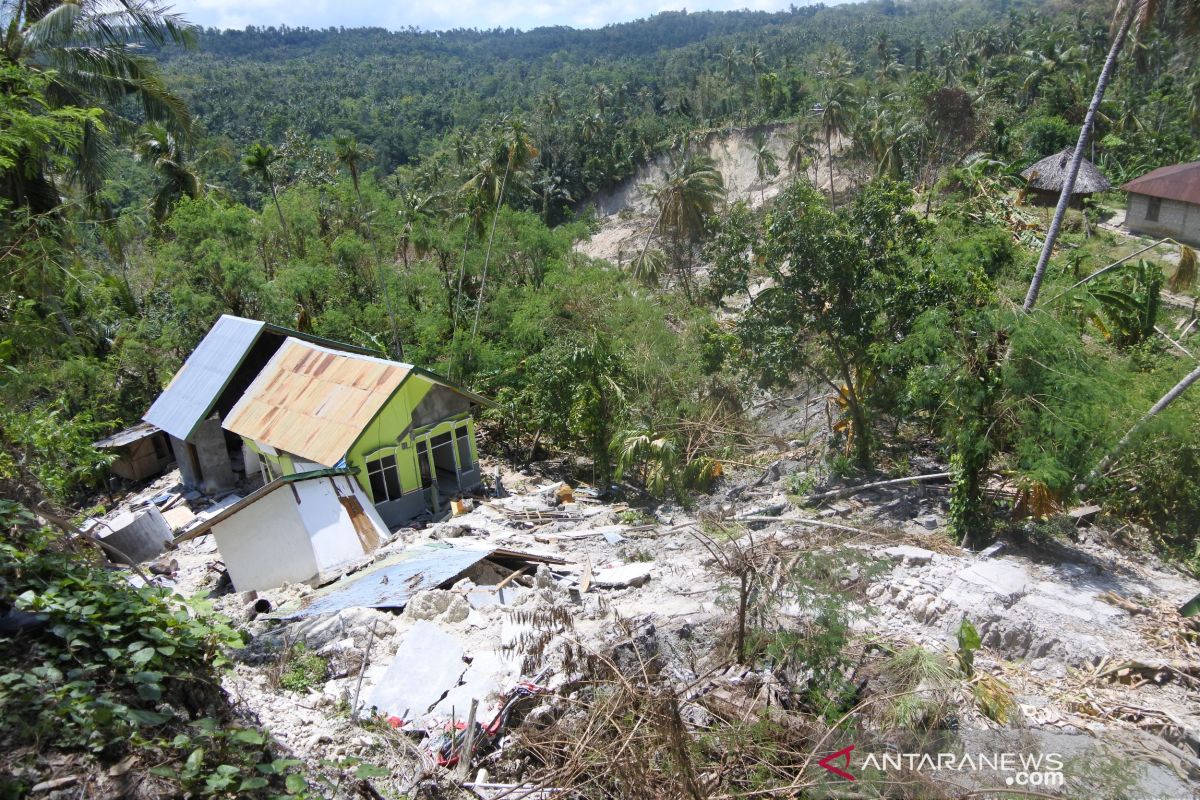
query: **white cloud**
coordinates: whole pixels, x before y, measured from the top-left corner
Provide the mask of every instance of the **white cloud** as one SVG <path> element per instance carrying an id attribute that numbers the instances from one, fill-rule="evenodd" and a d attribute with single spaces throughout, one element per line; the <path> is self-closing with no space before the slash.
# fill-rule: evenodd
<path id="1" fill-rule="evenodd" d="M 175 0 L 174 9 L 192 22 L 206 27 L 243 28 L 249 25 L 265 26 L 286 24 L 293 27 L 307 26 L 312 28 L 377 26 L 395 30 L 411 26 L 427 29 L 512 27 L 522 29 L 553 25 L 591 28 L 643 17 L 665 10 L 730 10 L 744 8 L 775 10 L 786 8 L 793 0 L 671 0 L 656 1 L 620 0 L 537 0 L 531 3 L 508 0 L 465 0 L 418 2 L 412 0 L 390 3 L 373 0 L 237 0 Z"/>

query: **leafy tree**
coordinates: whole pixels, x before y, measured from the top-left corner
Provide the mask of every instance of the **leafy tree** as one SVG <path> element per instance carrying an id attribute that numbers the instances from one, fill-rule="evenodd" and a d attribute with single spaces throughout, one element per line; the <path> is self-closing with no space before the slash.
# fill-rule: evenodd
<path id="1" fill-rule="evenodd" d="M 768 219 L 753 235 L 750 252 L 726 246 L 715 268 L 714 284 L 720 294 L 745 284 L 754 264 L 760 264 L 772 285 L 754 297 L 737 327 L 747 365 L 765 385 L 785 385 L 797 374 L 810 373 L 832 388 L 847 410 L 851 443 L 859 467 L 871 465 L 873 391 L 883 393 L 889 378 L 881 351 L 904 336 L 918 312 L 938 299 L 921 286 L 920 273 L 911 261 L 921 246 L 923 226 L 910 211 L 912 192 L 894 183 L 872 183 L 845 209 L 833 212 L 812 187 L 796 183 L 781 195 Z"/>
<path id="2" fill-rule="evenodd" d="M 190 128 L 191 119 L 185 104 L 167 89 L 152 59 L 140 53 L 137 38 L 159 47 L 171 43 L 188 46 L 193 42 L 193 31 L 182 19 L 154 0 L 109 3 L 98 0 L 37 0 L 7 4 L 0 46 L 0 61 L 7 65 L 19 65 L 46 78 L 43 103 L 50 109 L 102 108 L 104 125 L 93 115 L 83 120 L 83 141 L 71 153 L 73 176 L 90 196 L 100 189 L 111 148 L 104 129 L 131 129 L 134 122 L 126 115 L 132 106 L 149 119 L 170 124 L 179 132 Z M 24 152 L 21 159 L 26 164 L 20 173 L 6 175 L 3 199 L 37 213 L 46 213 L 60 204 L 51 179 L 50 164 Z"/>

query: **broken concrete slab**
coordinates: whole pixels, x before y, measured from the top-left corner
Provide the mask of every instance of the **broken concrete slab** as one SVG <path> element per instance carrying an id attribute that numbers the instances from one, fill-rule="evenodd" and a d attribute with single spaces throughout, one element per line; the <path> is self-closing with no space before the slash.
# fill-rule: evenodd
<path id="1" fill-rule="evenodd" d="M 515 655 L 506 656 L 502 651 L 490 650 L 474 654 L 459 684 L 451 689 L 430 711 L 431 716 L 448 719 L 453 717 L 461 719 L 473 700 L 479 701 L 479 715 L 476 719 L 485 725 L 499 709 L 499 696 L 520 678 L 520 658 Z"/>
<path id="2" fill-rule="evenodd" d="M 1101 506 L 1097 505 L 1084 505 L 1072 509 L 1068 512 L 1067 516 L 1077 527 L 1091 524 L 1102 510 Z"/>
<path id="3" fill-rule="evenodd" d="M 898 545 L 886 548 L 882 551 L 885 556 L 909 566 L 918 566 L 930 563 L 936 554 L 929 550 L 909 545 Z"/>
<path id="4" fill-rule="evenodd" d="M 173 539 L 171 529 L 158 508 L 151 505 L 140 510 L 124 512 L 109 520 L 99 520 L 91 526 L 102 541 L 118 549 L 136 564 L 156 557 L 165 551 Z"/>
<path id="5" fill-rule="evenodd" d="M 367 706 L 375 708 L 386 715 L 395 716 L 405 721 L 422 719 L 458 684 L 468 665 L 463 660 L 464 651 L 460 641 L 433 622 L 418 621 L 404 636 L 391 663 L 368 697 Z"/>
<path id="6" fill-rule="evenodd" d="M 981 590 L 998 596 L 1007 606 L 1025 593 L 1030 582 L 1030 574 L 1018 566 L 999 560 L 988 560 L 981 562 L 976 562 L 958 574 L 958 580 L 969 585 L 966 590 Z"/>
<path id="7" fill-rule="evenodd" d="M 592 587 L 617 589 L 635 587 L 640 587 L 650 580 L 651 573 L 655 566 L 655 562 L 636 562 L 606 568 L 595 571 L 592 578 Z"/>

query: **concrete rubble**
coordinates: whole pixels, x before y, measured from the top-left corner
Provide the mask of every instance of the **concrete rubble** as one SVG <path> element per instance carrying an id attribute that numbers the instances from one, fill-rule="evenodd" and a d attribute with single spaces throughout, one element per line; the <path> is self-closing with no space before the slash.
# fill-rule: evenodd
<path id="1" fill-rule="evenodd" d="M 562 563 L 540 563 L 490 557 L 408 596 L 403 609 L 353 607 L 295 618 L 277 610 L 309 605 L 331 589 L 297 584 L 257 594 L 274 610 L 245 619 L 246 598 L 221 587 L 219 558 L 207 536 L 184 542 L 169 554 L 179 569 L 160 579 L 186 595 L 210 592 L 216 609 L 238 622 L 249 640 L 226 687 L 297 756 L 313 762 L 352 756 L 386 766 L 403 786 L 431 779 L 430 762 L 452 768 L 472 704 L 483 744 L 455 784 L 485 798 L 523 784 L 504 759 L 505 727 L 562 714 L 558 693 L 572 691 L 574 651 L 602 652 L 615 668 L 636 675 L 648 665 L 687 690 L 679 712 L 687 724 L 705 727 L 716 709 L 786 716 L 788 690 L 773 673 L 731 669 L 710 675 L 713 654 L 730 630 L 732 579 L 702 540 L 700 518 L 757 520 L 732 545 L 762 548 L 783 563 L 801 553 L 856 553 L 865 561 L 849 570 L 846 603 L 856 608 L 855 629 L 872 637 L 950 655 L 962 620 L 972 621 L 984 641 L 977 667 L 1012 686 L 1017 710 L 1008 728 L 1090 759 L 1103 748 L 1128 749 L 1141 766 L 1134 785 L 1162 796 L 1181 796 L 1200 787 L 1200 771 L 1190 772 L 1189 752 L 1200 766 L 1200 710 L 1193 685 L 1182 679 L 1136 682 L 1100 679 L 1108 668 L 1166 657 L 1165 643 L 1145 616 L 1113 602 L 1114 596 L 1136 606 L 1176 608 L 1200 591 L 1200 584 L 1146 557 L 1131 560 L 1107 542 L 1091 516 L 1080 516 L 1078 540 L 1005 545 L 984 555 L 961 550 L 945 533 L 945 493 L 934 486 L 899 487 L 839 498 L 820 508 L 793 508 L 785 483 L 802 465 L 783 458 L 765 481 L 758 470 L 729 476 L 694 510 L 666 504 L 631 510 L 529 475 L 505 471 L 506 498 L 478 498 L 466 512 L 423 528 L 401 528 L 361 571 L 418 547 L 472 548 L 498 554 L 514 551 L 558 556 Z M 302 690 L 281 688 L 279 672 L 300 642 L 327 663 L 326 674 Z M 963 740 L 1008 729 L 965 709 L 959 720 Z M 1148 728 L 1114 711 L 1124 704 L 1175 720 L 1169 728 Z M 354 713 L 385 720 L 411 743 L 398 749 L 378 727 L 355 725 Z M 780 611 L 804 626 L 811 613 L 801 602 Z M 1085 681 L 1095 709 L 1068 699 Z M 507 717 L 517 700 L 525 704 L 519 716 Z"/>

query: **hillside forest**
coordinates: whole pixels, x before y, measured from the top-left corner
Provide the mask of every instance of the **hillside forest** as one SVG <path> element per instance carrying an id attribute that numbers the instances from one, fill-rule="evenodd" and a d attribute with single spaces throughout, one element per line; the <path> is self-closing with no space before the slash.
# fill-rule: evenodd
<path id="1" fill-rule="evenodd" d="M 577 479 L 602 489 L 690 503 L 720 477 L 721 465 L 787 445 L 758 430 L 751 412 L 763 397 L 825 392 L 831 424 L 823 473 L 858 478 L 911 475 L 913 458 L 932 458 L 953 474 L 950 523 L 955 539 L 977 548 L 1085 500 L 1128 523 L 1129 546 L 1151 548 L 1200 575 L 1200 390 L 1193 388 L 1200 344 L 1172 338 L 1196 312 L 1195 252 L 1171 243 L 1092 277 L 1131 250 L 1100 224 L 1125 202 L 1115 189 L 1070 210 L 1047 248 L 1051 209 L 1031 205 L 1018 172 L 1086 136 L 1086 155 L 1117 185 L 1156 167 L 1200 158 L 1200 8 L 1188 0 L 1035 3 L 1027 0 L 888 0 L 777 12 L 670 13 L 598 30 L 197 29 L 156 0 L 2 0 L 0 16 L 0 362 L 0 477 L 11 561 L 57 569 L 27 511 L 68 522 L 101 502 L 112 480 L 92 441 L 136 421 L 221 313 L 255 318 L 361 346 L 439 372 L 498 403 L 484 413 L 485 450 L 519 464 L 556 458 Z M 653 158 L 666 159 L 641 248 L 622 265 L 589 257 L 577 247 L 603 225 L 589 199 L 626 182 Z M 699 142 L 737 129 L 748 135 L 782 124 L 788 142 L 785 158 L 758 141 L 758 178 L 785 184 L 763 203 L 732 197 Z M 0 566 L 0 590 L 25 579 Z M 1102 70 L 1108 85 L 1088 114 Z M 1029 290 L 1043 249 L 1051 257 Z"/>

